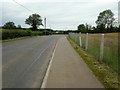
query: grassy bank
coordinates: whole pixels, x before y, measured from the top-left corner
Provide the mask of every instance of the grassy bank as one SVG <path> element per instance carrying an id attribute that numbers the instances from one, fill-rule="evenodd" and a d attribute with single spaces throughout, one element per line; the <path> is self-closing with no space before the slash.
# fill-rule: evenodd
<path id="1" fill-rule="evenodd" d="M 34 37 L 36 36 L 23 36 L 25 37 L 21 37 L 10 39 L 0 40 L 0 42 L 5 43 L 3 42 L 8 42 L 13 41 L 25 39 Z"/>
<path id="2" fill-rule="evenodd" d="M 120 82 L 118 80 L 118 74 L 115 72 L 110 68 L 106 65 L 104 64 L 100 64 L 95 58 L 95 57 L 90 54 L 86 52 L 81 48 L 74 42 L 68 37 L 67 38 L 68 40 L 72 46 L 83 59 L 91 70 L 92 70 L 95 75 L 100 81 L 104 86 L 106 89 L 111 90 L 119 90 L 118 87 L 119 84 L 120 86 Z"/>

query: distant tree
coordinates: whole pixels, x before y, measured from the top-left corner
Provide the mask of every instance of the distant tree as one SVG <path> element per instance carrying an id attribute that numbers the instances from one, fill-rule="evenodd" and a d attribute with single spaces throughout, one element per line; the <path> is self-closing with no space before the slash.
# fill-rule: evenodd
<path id="1" fill-rule="evenodd" d="M 86 32 L 90 30 L 92 30 L 92 26 L 86 23 L 85 28 L 86 28 Z"/>
<path id="2" fill-rule="evenodd" d="M 93 25 L 92 30 L 94 30 L 95 32 L 96 28 L 95 25 L 94 27 Z"/>
<path id="3" fill-rule="evenodd" d="M 113 12 L 110 10 L 106 10 L 100 13 L 96 22 L 96 23 L 98 27 L 102 26 L 102 28 L 105 27 L 103 28 L 111 27 L 111 26 L 113 23 L 115 19 L 114 16 Z"/>
<path id="4" fill-rule="evenodd" d="M 20 29 L 22 28 L 21 25 L 18 25 L 17 28 Z"/>
<path id="5" fill-rule="evenodd" d="M 26 19 L 25 23 L 29 25 L 31 25 L 33 30 L 37 30 L 38 26 L 43 25 L 42 22 L 41 16 L 38 14 L 33 14 L 29 16 L 30 17 Z"/>
<path id="6" fill-rule="evenodd" d="M 6 29 L 15 29 L 16 27 L 14 23 L 15 22 L 8 22 L 4 24 L 3 28 Z"/>
<path id="7" fill-rule="evenodd" d="M 78 27 L 78 31 L 83 32 L 85 32 L 86 28 L 84 24 L 80 24 Z"/>
<path id="8" fill-rule="evenodd" d="M 120 31 L 120 26 L 119 24 L 118 31 L 119 33 Z"/>

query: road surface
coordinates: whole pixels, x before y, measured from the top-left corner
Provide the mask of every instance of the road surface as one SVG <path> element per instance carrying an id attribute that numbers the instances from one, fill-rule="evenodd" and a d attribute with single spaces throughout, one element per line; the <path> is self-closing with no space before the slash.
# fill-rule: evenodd
<path id="1" fill-rule="evenodd" d="M 67 40 L 64 36 L 60 38 L 56 46 L 57 46 L 55 50 L 56 50 L 54 56 L 52 60 L 52 62 L 51 66 L 49 70 L 48 77 L 46 80 L 45 82 L 44 80 L 44 85 L 42 85 L 42 88 L 100 88 L 104 88 L 104 87 L 94 75 L 83 60 L 73 48 Z M 83 89 L 79 89 L 81 90 Z M 94 89 L 96 90 L 98 89 Z M 105 89 L 101 89 L 103 90 Z"/>
<path id="2" fill-rule="evenodd" d="M 37 37 L 21 40 L 4 43 L 2 45 L 2 84 L 3 88 L 40 88 L 43 78 L 45 74 L 46 69 L 50 59 L 56 43 L 60 36 L 44 36 L 40 37 Z"/>

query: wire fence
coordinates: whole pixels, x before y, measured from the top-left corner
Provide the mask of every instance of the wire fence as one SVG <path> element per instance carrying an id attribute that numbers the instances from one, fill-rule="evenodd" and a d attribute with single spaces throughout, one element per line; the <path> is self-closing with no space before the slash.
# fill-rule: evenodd
<path id="1" fill-rule="evenodd" d="M 95 57 L 99 62 L 103 62 L 113 69 L 114 71 L 118 72 L 118 33 L 101 34 L 90 34 L 86 33 L 88 34 L 74 33 L 69 33 L 69 37 L 82 48 Z"/>

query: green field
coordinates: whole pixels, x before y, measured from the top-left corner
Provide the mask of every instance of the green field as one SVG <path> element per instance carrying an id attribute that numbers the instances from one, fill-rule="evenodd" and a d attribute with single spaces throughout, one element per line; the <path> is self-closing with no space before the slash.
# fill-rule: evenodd
<path id="1" fill-rule="evenodd" d="M 102 64 L 97 61 L 95 57 L 94 59 L 94 56 L 85 51 L 83 48 L 79 47 L 80 46 L 73 41 L 73 40 L 68 37 L 67 38 L 68 40 L 72 46 L 80 56 L 81 58 L 82 56 L 82 58 L 85 62 L 95 75 L 102 84 L 104 85 L 105 89 L 106 90 L 119 90 L 119 87 L 120 83 L 118 79 L 118 73 L 117 73 L 107 66 L 106 64 L 102 63 Z"/>
<path id="2" fill-rule="evenodd" d="M 103 61 L 101 61 L 110 67 L 115 71 L 118 72 L 118 33 L 106 33 L 108 34 L 104 34 L 104 46 Z M 87 52 L 88 52 L 96 58 L 96 60 L 99 60 L 100 56 L 100 51 L 101 39 L 102 35 L 100 34 L 88 34 L 88 47 Z M 81 34 L 82 48 L 86 49 L 85 48 L 86 42 L 86 34 Z M 79 44 L 79 39 L 75 39 L 74 38 L 74 42 L 76 40 L 76 43 Z M 76 36 L 76 34 L 74 35 Z M 72 37 L 73 39 L 73 36 Z M 78 38 L 78 35 L 77 37 Z"/>

